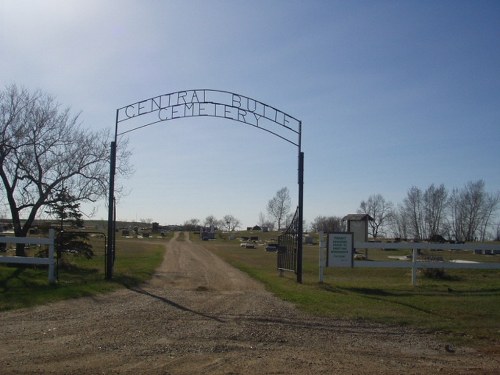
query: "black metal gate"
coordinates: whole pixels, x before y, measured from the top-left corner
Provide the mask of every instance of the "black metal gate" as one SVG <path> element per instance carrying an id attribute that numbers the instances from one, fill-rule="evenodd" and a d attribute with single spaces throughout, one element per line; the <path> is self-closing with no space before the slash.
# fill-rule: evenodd
<path id="1" fill-rule="evenodd" d="M 297 262 L 300 237 L 299 235 L 301 232 L 299 224 L 300 211 L 300 207 L 298 207 L 291 222 L 284 233 L 278 237 L 278 245 L 277 268 L 281 271 L 292 271 L 297 273 Z"/>

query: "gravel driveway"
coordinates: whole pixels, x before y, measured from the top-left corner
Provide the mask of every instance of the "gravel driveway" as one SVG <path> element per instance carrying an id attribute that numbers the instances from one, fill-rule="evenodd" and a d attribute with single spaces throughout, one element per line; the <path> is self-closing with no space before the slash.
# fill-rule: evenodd
<path id="1" fill-rule="evenodd" d="M 431 335 L 408 329 L 313 317 L 302 313 L 264 290 L 260 284 L 224 262 L 201 246 L 188 240 L 180 241 L 176 237 L 167 243 L 164 261 L 149 284 L 95 297 L 70 300 L 43 306 L 0 313 L 0 374 L 11 374 L 266 374 L 467 374 L 500 373 L 500 359 L 499 355 L 487 356 L 468 348 L 453 348 L 452 352 L 446 350 L 446 345 Z"/>

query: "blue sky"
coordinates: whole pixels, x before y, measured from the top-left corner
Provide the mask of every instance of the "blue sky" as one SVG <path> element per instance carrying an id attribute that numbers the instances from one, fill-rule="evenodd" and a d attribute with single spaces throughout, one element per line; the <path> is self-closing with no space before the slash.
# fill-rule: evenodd
<path id="1" fill-rule="evenodd" d="M 0 85 L 16 84 L 50 93 L 75 112 L 80 112 L 84 127 L 114 129 L 116 108 L 162 94 L 196 88 L 227 90 L 259 100 L 303 121 L 302 148 L 305 154 L 304 218 L 310 223 L 317 215 L 343 215 L 356 212 L 361 201 L 378 192 L 397 205 L 412 185 L 425 189 L 434 182 L 450 189 L 484 178 L 488 192 L 500 191 L 499 155 L 500 133 L 500 1 L 287 1 L 283 0 L 231 1 L 106 1 L 0 0 Z M 294 207 L 297 203 L 297 148 L 275 137 L 244 124 L 223 119 L 198 117 L 160 123 L 129 135 L 135 174 L 123 183 L 129 193 L 118 202 L 117 218 L 127 220 L 152 219 L 163 224 L 179 224 L 191 218 L 232 214 L 245 226 L 254 225 L 267 203 L 282 186 L 289 187 Z M 94 219 L 107 218 L 103 200 Z"/>

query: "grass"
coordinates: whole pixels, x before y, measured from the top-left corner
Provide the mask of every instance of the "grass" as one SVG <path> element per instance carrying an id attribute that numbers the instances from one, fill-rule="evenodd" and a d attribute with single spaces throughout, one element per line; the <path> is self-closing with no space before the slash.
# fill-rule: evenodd
<path id="1" fill-rule="evenodd" d="M 154 271 L 162 261 L 164 249 L 160 243 L 117 239 L 117 256 L 114 268 L 113 281 L 104 281 L 104 254 L 102 242 L 94 247 L 95 257 L 89 260 L 84 258 L 68 255 L 64 256 L 65 267 L 59 267 L 58 283 L 54 285 L 49 285 L 46 267 L 16 267 L 4 265 L 0 266 L 0 311 L 32 306 L 71 298 L 75 298 L 113 291 L 125 285 L 130 286 L 139 284 L 151 278 Z"/>
<path id="2" fill-rule="evenodd" d="M 411 269 L 382 269 L 376 268 L 326 269 L 323 283 L 319 283 L 318 246 L 304 246 L 303 284 L 296 283 L 296 276 L 292 273 L 285 273 L 284 277 L 279 277 L 276 268 L 276 253 L 266 253 L 261 246 L 256 249 L 245 249 L 240 247 L 237 241 L 217 240 L 204 243 L 207 248 L 228 262 L 265 284 L 268 289 L 279 297 L 295 304 L 300 308 L 314 314 L 342 319 L 353 319 L 386 324 L 410 326 L 444 335 L 455 343 L 464 342 L 478 346 L 499 344 L 500 330 L 500 270 L 446 270 L 442 278 L 429 278 L 419 273 L 417 287 L 411 286 Z M 387 259 L 387 255 L 399 255 L 380 250 L 369 252 L 369 259 Z M 472 260 L 493 260 L 500 261 L 498 257 L 475 256 L 470 254 L 466 258 Z M 455 257 L 448 254 L 444 254 L 444 258 Z"/>
<path id="3" fill-rule="evenodd" d="M 324 283 L 319 283 L 318 246 L 304 246 L 303 283 L 298 284 L 294 273 L 286 273 L 280 278 L 276 269 L 276 254 L 264 251 L 263 246 L 253 249 L 240 248 L 238 240 L 231 240 L 232 236 L 223 235 L 214 241 L 200 241 L 203 245 L 223 259 L 265 284 L 267 289 L 279 297 L 295 304 L 300 308 L 314 314 L 342 319 L 351 319 L 395 325 L 405 325 L 443 334 L 454 343 L 465 343 L 478 346 L 499 345 L 500 329 L 500 271 L 486 270 L 446 270 L 444 277 L 438 279 L 428 278 L 419 273 L 417 286 L 412 288 L 410 269 L 380 269 L 376 268 L 326 269 Z M 124 286 L 136 285 L 149 279 L 162 260 L 164 239 L 125 239 L 117 236 L 117 258 L 112 282 L 104 281 L 104 255 L 102 250 L 96 250 L 96 257 L 90 260 L 75 257 L 66 259 L 70 266 L 60 270 L 58 284 L 50 286 L 47 281 L 47 269 L 43 267 L 38 269 L 0 266 L 0 311 L 108 292 Z M 399 252 L 370 250 L 369 259 L 387 259 L 387 255 L 403 255 Z M 489 257 L 466 254 L 467 259 L 500 261 L 500 257 Z M 275 233 L 259 234 L 260 239 L 271 240 L 277 238 Z M 442 252 L 443 258 L 456 257 L 456 254 Z M 197 235 L 190 235 L 191 240 L 199 240 Z"/>

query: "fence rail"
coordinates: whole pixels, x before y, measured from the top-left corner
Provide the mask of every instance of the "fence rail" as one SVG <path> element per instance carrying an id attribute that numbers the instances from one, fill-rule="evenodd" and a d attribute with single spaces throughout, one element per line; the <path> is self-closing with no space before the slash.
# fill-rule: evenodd
<path id="1" fill-rule="evenodd" d="M 416 248 L 422 250 L 426 249 L 433 250 L 495 250 L 500 251 L 500 245 L 480 243 L 465 243 L 461 244 L 441 243 L 415 242 L 357 242 L 353 245 L 355 249 L 403 249 L 407 250 Z"/>
<path id="2" fill-rule="evenodd" d="M 355 250 L 373 249 L 388 250 L 410 250 L 412 255 L 408 260 L 380 261 L 353 260 L 352 267 L 378 268 L 411 268 L 412 272 L 412 285 L 416 286 L 417 280 L 417 269 L 479 269 L 500 270 L 500 263 L 496 262 L 461 262 L 418 259 L 418 254 L 419 250 L 446 250 L 469 251 L 473 252 L 480 251 L 490 251 L 496 254 L 500 253 L 500 245 L 496 244 L 474 243 L 453 244 L 449 243 L 406 242 L 397 242 L 393 243 L 381 242 L 355 242 L 353 246 Z M 325 253 L 327 251 L 327 242 L 322 232 L 320 235 L 320 282 L 323 281 L 324 268 L 326 264 L 325 259 Z"/>
<path id="3" fill-rule="evenodd" d="M 54 241 L 55 235 L 55 230 L 49 229 L 49 238 L 25 237 L 0 237 L 0 243 L 11 244 L 17 244 L 21 243 L 33 245 L 48 245 L 49 249 L 48 258 L 32 257 L 8 256 L 0 256 L 0 263 L 17 264 L 25 264 L 48 265 L 48 277 L 49 283 L 54 283 L 56 279 L 55 276 Z"/>
<path id="4" fill-rule="evenodd" d="M 411 262 L 405 261 L 354 261 L 354 267 L 369 267 L 392 268 L 412 268 L 412 285 L 415 286 L 417 282 L 417 270 L 434 268 L 441 269 L 500 269 L 500 263 L 484 262 L 486 263 L 461 263 L 449 261 L 436 261 L 418 260 L 418 250 L 457 250 L 466 251 L 483 250 L 500 251 L 500 245 L 477 243 L 479 244 L 471 243 L 460 244 L 440 243 L 406 242 L 396 243 L 366 242 L 358 243 L 353 244 L 355 249 L 377 249 L 412 250 Z"/>

